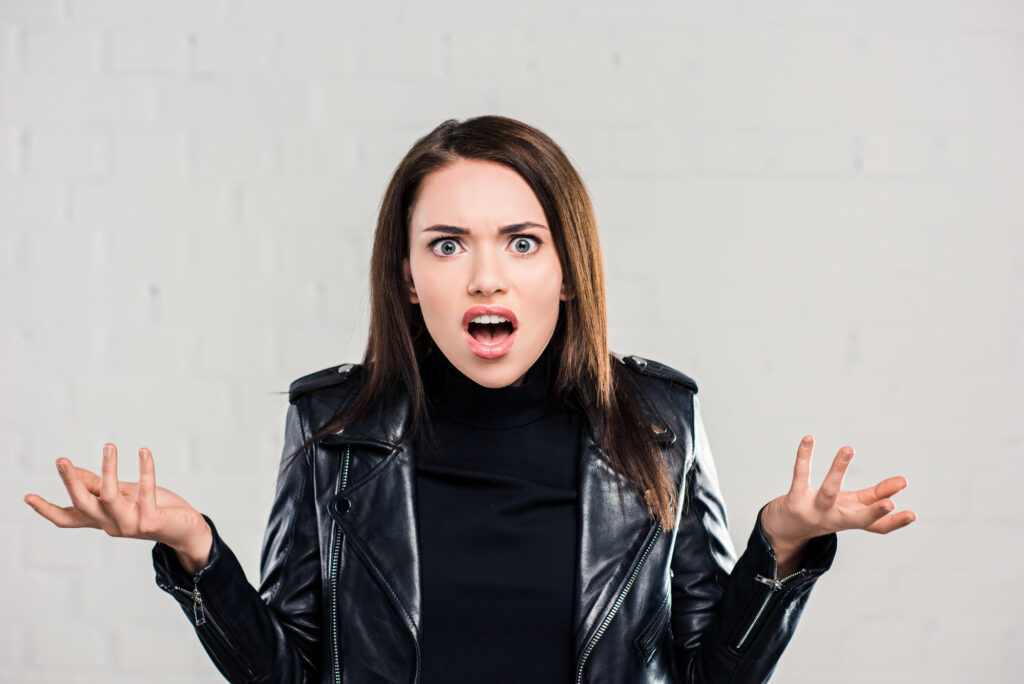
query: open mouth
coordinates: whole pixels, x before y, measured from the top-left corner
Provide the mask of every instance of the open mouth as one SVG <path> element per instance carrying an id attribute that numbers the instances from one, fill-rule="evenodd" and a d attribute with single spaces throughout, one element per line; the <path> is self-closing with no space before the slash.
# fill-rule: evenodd
<path id="1" fill-rule="evenodd" d="M 468 328 L 468 333 L 476 340 L 482 344 L 489 345 L 496 345 L 506 340 L 514 332 L 514 328 L 511 322 L 504 321 L 497 323 L 480 323 L 470 322 Z"/>

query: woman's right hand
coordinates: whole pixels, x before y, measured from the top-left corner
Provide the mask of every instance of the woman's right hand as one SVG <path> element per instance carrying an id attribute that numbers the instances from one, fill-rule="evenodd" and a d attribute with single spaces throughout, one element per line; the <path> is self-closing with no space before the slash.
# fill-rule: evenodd
<path id="1" fill-rule="evenodd" d="M 151 452 L 144 447 L 139 450 L 140 477 L 138 483 L 117 480 L 117 450 L 114 444 L 106 443 L 100 477 L 86 469 L 73 466 L 68 458 L 58 458 L 56 464 L 73 504 L 68 507 L 60 507 L 35 494 L 28 494 L 23 498 L 35 511 L 61 528 L 91 527 L 104 530 L 109 536 L 142 539 L 162 542 L 174 549 L 186 570 L 191 573 L 207 563 L 212 542 L 212 531 L 202 515 L 178 495 L 155 484 L 155 469 Z"/>

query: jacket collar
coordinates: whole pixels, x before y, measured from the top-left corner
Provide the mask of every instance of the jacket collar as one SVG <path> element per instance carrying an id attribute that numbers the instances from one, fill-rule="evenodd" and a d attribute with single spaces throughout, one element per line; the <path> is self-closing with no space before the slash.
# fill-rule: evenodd
<path id="1" fill-rule="evenodd" d="M 370 446 L 382 448 L 380 460 L 367 475 L 335 495 L 329 506 L 330 514 L 386 591 L 398 615 L 411 634 L 418 653 L 421 618 L 420 568 L 415 499 L 415 457 L 413 440 L 403 441 L 405 423 L 411 411 L 411 399 L 405 391 L 395 391 L 381 406 L 380 412 L 360 419 L 342 432 L 324 439 L 333 445 Z M 578 475 L 577 509 L 578 523 L 574 621 L 574 640 L 577 663 L 600 629 L 618 596 L 630 587 L 631 574 L 647 544 L 657 532 L 638 498 L 623 486 L 623 509 L 614 475 L 590 422 L 581 439 Z"/>

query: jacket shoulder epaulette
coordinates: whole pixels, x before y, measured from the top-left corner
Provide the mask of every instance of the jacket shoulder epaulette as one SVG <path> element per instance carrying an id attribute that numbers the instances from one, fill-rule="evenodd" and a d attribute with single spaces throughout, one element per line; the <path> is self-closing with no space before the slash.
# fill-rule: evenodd
<path id="1" fill-rule="evenodd" d="M 617 353 L 613 353 L 616 358 L 628 368 L 642 375 L 657 377 L 689 388 L 692 392 L 697 393 L 698 387 L 694 379 L 678 370 L 660 362 L 634 355 L 625 356 Z"/>
<path id="2" fill-rule="evenodd" d="M 355 375 L 355 371 L 360 368 L 361 364 L 346 363 L 339 366 L 333 366 L 305 375 L 291 382 L 289 389 L 289 401 L 294 404 L 300 396 L 312 390 L 342 384 Z"/>

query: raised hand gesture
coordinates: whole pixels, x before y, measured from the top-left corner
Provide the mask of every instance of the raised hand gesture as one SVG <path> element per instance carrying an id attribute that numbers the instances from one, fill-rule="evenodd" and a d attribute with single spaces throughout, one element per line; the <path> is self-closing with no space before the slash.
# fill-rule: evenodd
<path id="1" fill-rule="evenodd" d="M 876 533 L 885 534 L 908 525 L 918 518 L 910 509 L 892 513 L 896 506 L 889 498 L 908 485 L 906 478 L 899 476 L 888 477 L 871 487 L 855 491 L 845 491 L 841 489 L 844 476 L 854 453 L 853 447 L 843 446 L 834 458 L 831 468 L 818 490 L 811 489 L 810 466 L 814 439 L 809 435 L 804 437 L 798 448 L 791 487 L 788 493 L 772 500 L 762 511 L 761 525 L 777 556 L 782 556 L 779 563 L 792 566 L 792 556 L 797 555 L 810 538 L 847 529 L 862 529 Z"/>
<path id="2" fill-rule="evenodd" d="M 74 467 L 68 458 L 58 458 L 56 465 L 72 501 L 72 506 L 60 507 L 35 494 L 27 494 L 24 499 L 35 511 L 61 528 L 91 527 L 104 530 L 109 536 L 143 539 L 162 542 L 175 549 L 183 565 L 191 572 L 206 564 L 212 540 L 212 532 L 202 515 L 178 495 L 155 484 L 155 469 L 151 452 L 144 447 L 139 450 L 139 479 L 138 483 L 119 481 L 117 477 L 117 452 L 115 444 L 107 443 L 104 448 L 101 477 L 84 468 Z"/>

